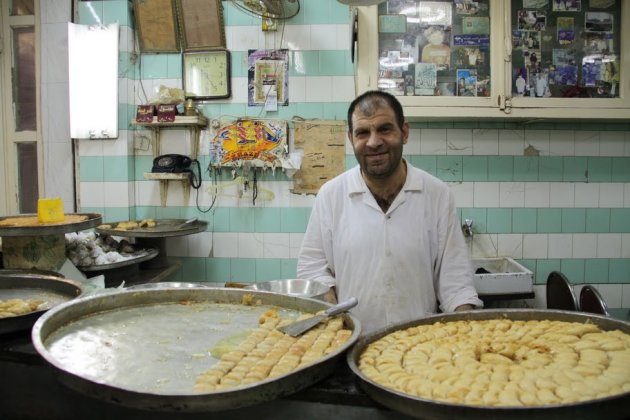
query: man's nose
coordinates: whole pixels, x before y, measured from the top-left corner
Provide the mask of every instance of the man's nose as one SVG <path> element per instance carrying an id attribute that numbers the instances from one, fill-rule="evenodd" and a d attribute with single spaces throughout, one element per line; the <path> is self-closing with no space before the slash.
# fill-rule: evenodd
<path id="1" fill-rule="evenodd" d="M 370 132 L 370 135 L 368 139 L 367 146 L 371 148 L 375 148 L 381 145 L 382 144 L 382 140 L 378 132 L 379 131 L 374 130 Z"/>

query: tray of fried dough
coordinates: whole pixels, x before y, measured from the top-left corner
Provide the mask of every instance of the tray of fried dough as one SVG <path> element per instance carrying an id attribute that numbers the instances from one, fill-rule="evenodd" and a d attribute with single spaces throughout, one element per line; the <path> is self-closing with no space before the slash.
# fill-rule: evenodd
<path id="1" fill-rule="evenodd" d="M 601 418 L 606 420 L 627 418 L 630 401 L 630 323 L 608 317 L 586 313 L 553 310 L 493 309 L 434 315 L 381 330 L 362 337 L 347 355 L 347 363 L 358 377 L 360 387 L 372 398 L 382 404 L 400 412 L 425 419 L 584 419 Z"/>
<path id="2" fill-rule="evenodd" d="M 125 290 L 87 297 L 57 308 L 46 314 L 33 327 L 32 340 L 36 349 L 55 369 L 62 383 L 83 394 L 128 407 L 154 411 L 198 412 L 224 410 L 252 405 L 294 393 L 328 376 L 345 351 L 357 340 L 360 333 L 360 323 L 349 314 L 334 318 L 299 337 L 289 337 L 277 331 L 277 327 L 325 309 L 331 305 L 318 300 L 265 292 L 258 292 L 241 289 L 200 287 L 182 288 Z"/>

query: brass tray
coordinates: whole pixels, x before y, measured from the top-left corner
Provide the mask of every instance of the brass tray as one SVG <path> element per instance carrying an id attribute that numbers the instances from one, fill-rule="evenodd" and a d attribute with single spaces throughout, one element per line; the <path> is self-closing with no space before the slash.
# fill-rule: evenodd
<path id="1" fill-rule="evenodd" d="M 459 419 L 484 420 L 492 419 L 527 420 L 536 419 L 565 420 L 573 420 L 601 418 L 607 420 L 626 419 L 630 403 L 630 392 L 614 396 L 577 403 L 526 407 L 492 407 L 457 404 L 417 397 L 383 386 L 369 379 L 358 367 L 359 357 L 369 344 L 395 331 L 402 330 L 418 325 L 464 320 L 508 319 L 515 320 L 538 320 L 545 319 L 572 322 L 592 323 L 604 330 L 618 329 L 630 335 L 630 323 L 612 318 L 583 312 L 550 310 L 508 309 L 489 309 L 433 315 L 417 320 L 386 328 L 369 334 L 361 338 L 347 355 L 347 362 L 353 372 L 357 375 L 360 387 L 374 400 L 394 410 L 417 418 L 443 420 Z"/>
<path id="2" fill-rule="evenodd" d="M 170 288 L 139 290 L 127 290 L 82 298 L 54 309 L 39 319 L 32 330 L 32 341 L 39 354 L 56 369 L 62 383 L 80 393 L 112 403 L 143 410 L 186 412 L 217 411 L 252 405 L 294 393 L 330 375 L 345 351 L 357 340 L 360 333 L 360 324 L 352 315 L 344 314 L 345 325 L 354 332 L 347 342 L 315 363 L 278 377 L 228 390 L 204 393 L 192 391 L 196 377 L 209 368 L 215 360 L 209 352 L 217 343 L 256 328 L 260 314 L 272 307 L 277 307 L 283 316 L 296 315 L 300 312 L 316 312 L 331 306 L 318 300 L 288 296 L 269 292 L 257 292 L 240 289 L 207 288 Z M 254 302 L 260 300 L 261 305 L 248 306 L 241 303 L 244 295 L 252 295 Z M 68 345 L 79 340 L 82 345 Z"/>
<path id="3" fill-rule="evenodd" d="M 187 235 L 206 231 L 208 223 L 207 221 L 197 220 L 187 225 L 183 225 L 187 219 L 155 219 L 156 227 L 147 227 L 124 230 L 113 228 L 104 228 L 97 226 L 96 231 L 101 234 L 106 235 L 127 237 L 150 238 L 154 238 L 176 236 Z M 119 222 L 107 223 L 114 226 Z"/>

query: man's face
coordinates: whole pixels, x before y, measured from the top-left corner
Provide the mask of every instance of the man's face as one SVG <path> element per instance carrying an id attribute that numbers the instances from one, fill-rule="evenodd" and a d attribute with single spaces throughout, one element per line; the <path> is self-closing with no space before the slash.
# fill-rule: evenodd
<path id="1" fill-rule="evenodd" d="M 408 122 L 404 123 L 402 130 L 397 124 L 394 111 L 388 107 L 381 107 L 367 115 L 358 106 L 352 117 L 353 131 L 348 135 L 353 147 L 355 155 L 364 174 L 369 177 L 377 179 L 387 178 L 395 172 L 402 159 L 403 145 L 407 142 L 409 131 Z"/>

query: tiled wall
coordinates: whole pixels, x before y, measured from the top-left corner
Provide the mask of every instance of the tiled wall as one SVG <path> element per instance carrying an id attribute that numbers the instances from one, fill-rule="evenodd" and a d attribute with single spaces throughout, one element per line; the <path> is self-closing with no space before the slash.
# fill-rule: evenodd
<path id="1" fill-rule="evenodd" d="M 526 125 L 498 122 L 415 123 L 405 153 L 409 161 L 448 182 L 454 190 L 462 218 L 474 219 L 473 256 L 512 256 L 536 273 L 536 299 L 524 304 L 544 308 L 544 284 L 550 270 L 562 270 L 574 284 L 595 283 L 615 316 L 626 318 L 630 304 L 630 124 L 539 123 Z M 205 211 L 213 199 L 204 189 L 211 183 L 207 173 L 198 195 L 194 189 L 186 203 L 179 184 L 169 185 L 167 207 L 161 207 L 157 182 L 144 180 L 143 173 L 150 170 L 152 156 L 148 133 L 128 125 L 137 105 L 154 96 L 160 86 L 181 87 L 181 56 L 171 54 L 134 54 L 127 1 L 80 2 L 81 23 L 91 22 L 97 16 L 108 22 L 118 18 L 129 40 L 121 51 L 121 138 L 115 141 L 81 142 L 80 177 L 81 210 L 101 212 L 107 222 L 135 217 L 182 218 L 197 216 L 209 222 L 208 232 L 167 240 L 169 257 L 183 260 L 183 267 L 173 280 L 221 282 L 228 281 L 250 282 L 295 277 L 296 258 L 314 197 L 291 194 L 292 180 L 286 173 L 268 171 L 259 175 L 259 189 L 273 192 L 272 200 L 239 198 L 227 186 L 208 213 L 197 211 L 196 200 Z M 347 105 L 354 96 L 353 66 L 349 54 L 349 9 L 335 0 L 303 0 L 301 14 L 287 23 L 282 32 L 262 33 L 259 21 L 233 8 L 229 2 L 224 2 L 228 50 L 232 53 L 233 97 L 202 106 L 207 118 L 221 120 L 242 116 L 257 116 L 290 120 L 295 117 L 345 120 Z M 290 105 L 272 113 L 247 105 L 246 78 L 247 49 L 290 48 Z M 184 130 L 168 130 L 163 133 L 162 153 L 191 153 L 190 135 Z M 206 166 L 209 132 L 204 132 L 200 160 Z M 219 174 L 219 184 L 228 185 L 232 178 L 228 170 Z M 356 164 L 351 149 L 347 147 L 347 168 Z"/>

